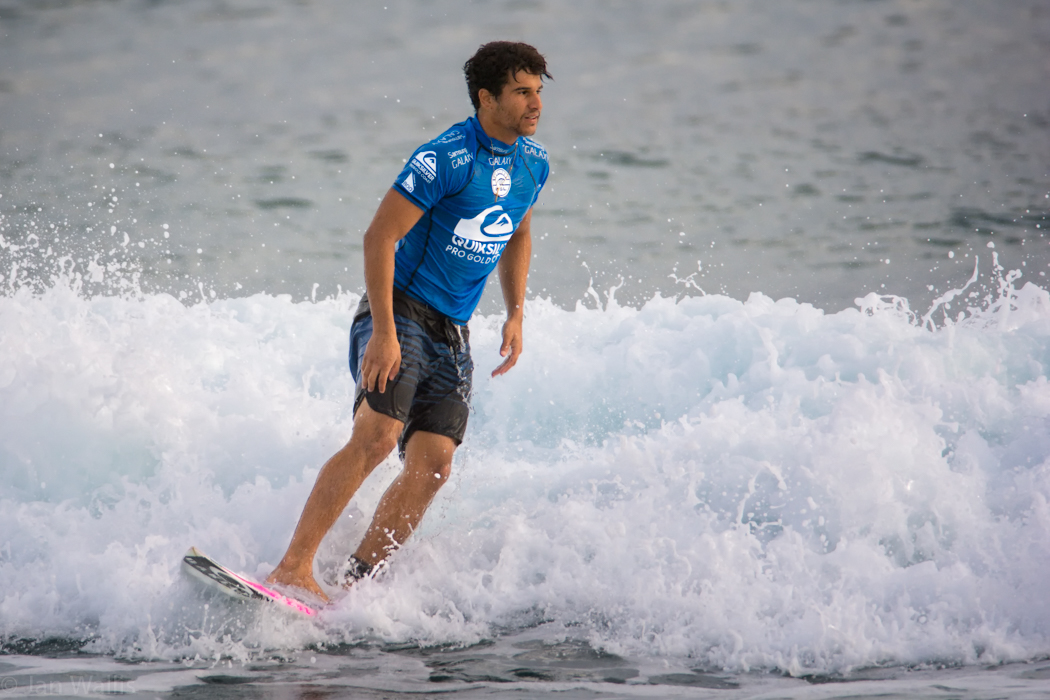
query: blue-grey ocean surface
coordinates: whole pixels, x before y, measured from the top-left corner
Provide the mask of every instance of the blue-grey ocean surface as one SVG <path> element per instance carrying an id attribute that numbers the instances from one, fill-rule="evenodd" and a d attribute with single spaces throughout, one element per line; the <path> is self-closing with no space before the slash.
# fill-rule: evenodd
<path id="1" fill-rule="evenodd" d="M 158 697 L 537 697 L 1050 697 L 1050 236 L 1050 6 L 1042 0 L 842 0 L 597 2 L 0 0 L 0 698 L 44 695 Z M 249 575 L 264 577 L 281 555 L 321 462 L 349 436 L 353 385 L 345 364 L 351 312 L 363 287 L 361 232 L 412 149 L 471 113 L 460 67 L 483 41 L 525 39 L 545 53 L 552 73 L 537 139 L 551 152 L 552 176 L 536 209 L 524 356 L 512 373 L 495 380 L 502 304 L 493 283 L 470 325 L 478 373 L 470 428 L 447 485 L 416 535 L 382 575 L 338 599 L 315 623 L 220 600 L 180 574 L 179 557 L 192 544 Z M 399 467 L 392 456 L 353 501 L 318 555 L 318 574 L 330 577 L 357 541 L 374 504 Z"/>

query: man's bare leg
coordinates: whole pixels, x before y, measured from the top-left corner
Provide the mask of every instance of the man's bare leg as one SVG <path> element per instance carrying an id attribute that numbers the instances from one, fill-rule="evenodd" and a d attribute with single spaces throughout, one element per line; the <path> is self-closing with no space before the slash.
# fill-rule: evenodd
<path id="1" fill-rule="evenodd" d="M 320 472 L 305 506 L 286 553 L 277 567 L 267 578 L 267 582 L 297 587 L 327 600 L 326 596 L 313 577 L 313 560 L 321 542 L 365 479 L 394 449 L 403 427 L 403 422 L 372 410 L 366 401 L 362 401 L 355 415 L 351 437 L 347 444 L 327 461 Z"/>
<path id="2" fill-rule="evenodd" d="M 451 438 L 433 433 L 418 431 L 413 433 L 406 447 L 405 466 L 402 472 L 388 488 L 378 506 L 372 522 L 355 554 L 356 558 L 369 565 L 375 565 L 385 559 L 390 551 L 403 544 L 418 526 L 426 510 L 439 490 L 448 480 L 456 444 Z"/>

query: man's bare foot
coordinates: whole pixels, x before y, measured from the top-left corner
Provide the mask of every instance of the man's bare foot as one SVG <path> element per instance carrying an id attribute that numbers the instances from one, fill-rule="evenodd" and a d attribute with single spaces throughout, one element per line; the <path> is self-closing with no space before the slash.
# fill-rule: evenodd
<path id="1" fill-rule="evenodd" d="M 290 589 L 301 591 L 325 603 L 329 602 L 329 598 L 316 582 L 311 572 L 304 574 L 292 571 L 283 571 L 279 568 L 273 571 L 267 578 L 266 583 L 276 587 Z M 309 602 L 307 599 L 302 602 Z"/>
<path id="2" fill-rule="evenodd" d="M 341 584 L 344 589 L 349 589 L 353 584 L 362 579 L 370 576 L 382 563 L 378 565 L 369 563 L 353 554 L 347 561 L 343 575 Z"/>

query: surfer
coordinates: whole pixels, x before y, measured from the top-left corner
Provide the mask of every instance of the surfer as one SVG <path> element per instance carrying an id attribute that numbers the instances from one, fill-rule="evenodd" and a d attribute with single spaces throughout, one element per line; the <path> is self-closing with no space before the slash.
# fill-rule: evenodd
<path id="1" fill-rule="evenodd" d="M 488 274 L 497 268 L 508 316 L 502 328 L 501 362 L 491 376 L 506 374 L 516 363 L 522 350 L 523 307 L 531 252 L 531 210 L 550 172 L 546 150 L 532 139 L 541 114 L 543 78 L 550 78 L 544 57 L 529 44 L 499 41 L 482 45 L 463 67 L 475 114 L 416 150 L 381 202 L 363 239 L 366 288 L 351 328 L 349 362 L 356 383 L 353 429 L 348 443 L 323 465 L 283 558 L 267 582 L 297 588 L 327 600 L 313 574 L 313 561 L 320 543 L 367 476 L 397 447 L 404 467 L 380 500 L 364 539 L 348 561 L 342 584 L 347 586 L 368 575 L 414 532 L 433 498 L 449 477 L 453 455 L 463 438 L 467 423 L 473 371 L 467 322 L 480 300 Z"/>

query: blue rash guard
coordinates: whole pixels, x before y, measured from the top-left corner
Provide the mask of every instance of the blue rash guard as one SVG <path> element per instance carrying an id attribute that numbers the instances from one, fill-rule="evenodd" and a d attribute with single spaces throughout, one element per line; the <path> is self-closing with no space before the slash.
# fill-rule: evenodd
<path id="1" fill-rule="evenodd" d="M 494 268 L 513 233 L 536 201 L 549 173 L 548 155 L 541 145 L 522 135 L 511 146 L 489 137 L 475 117 L 470 117 L 415 151 L 393 186 L 425 213 L 396 246 L 394 287 L 428 305 L 461 325 L 467 322 L 481 298 L 487 278 Z"/>

